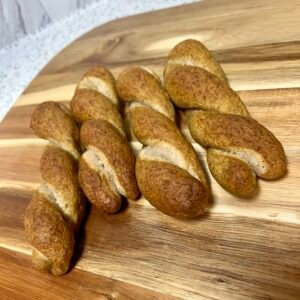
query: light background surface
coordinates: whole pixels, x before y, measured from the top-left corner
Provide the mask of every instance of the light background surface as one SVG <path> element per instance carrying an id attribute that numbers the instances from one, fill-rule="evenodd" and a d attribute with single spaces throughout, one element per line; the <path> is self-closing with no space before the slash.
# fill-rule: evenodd
<path id="1" fill-rule="evenodd" d="M 82 8 L 86 7 L 94 2 L 98 2 L 95 0 L 0 0 L 0 48 L 1 48 L 29 34 L 32 34 L 52 23 L 62 19 Z"/>
<path id="2" fill-rule="evenodd" d="M 150 1 L 140 0 L 33 0 L 0 0 L 0 120 L 4 117 L 6 113 L 14 103 L 26 87 L 37 74 L 57 53 L 74 40 L 92 29 L 111 20 L 135 14 L 169 7 L 196 1 L 191 0 L 154 0 Z"/>

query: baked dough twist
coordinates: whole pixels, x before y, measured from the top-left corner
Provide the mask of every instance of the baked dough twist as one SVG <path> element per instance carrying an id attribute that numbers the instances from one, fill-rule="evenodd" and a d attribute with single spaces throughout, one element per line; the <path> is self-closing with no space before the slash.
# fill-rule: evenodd
<path id="1" fill-rule="evenodd" d="M 241 197 L 248 197 L 254 194 L 257 187 L 257 176 L 264 179 L 277 179 L 286 173 L 287 164 L 283 147 L 273 134 L 258 122 L 251 118 L 244 104 L 236 92 L 231 89 L 226 80 L 223 70 L 203 44 L 195 40 L 187 40 L 177 44 L 169 54 L 165 69 L 165 87 L 175 105 L 182 109 L 189 110 L 189 126 L 192 137 L 203 146 L 208 148 L 207 157 L 208 165 L 212 174 L 222 187 L 230 192 Z"/>
<path id="2" fill-rule="evenodd" d="M 158 76 L 148 69 L 140 67 L 129 67 L 120 74 L 117 80 L 116 88 L 121 99 L 128 103 L 129 118 L 132 131 L 135 136 L 144 146 L 137 157 L 136 170 L 136 174 L 139 187 L 142 193 L 149 202 L 159 210 L 168 215 L 178 217 L 195 217 L 203 213 L 208 204 L 210 195 L 210 188 L 205 175 L 201 167 L 196 154 L 190 143 L 187 142 L 174 123 L 175 116 L 173 106 L 167 95 L 162 88 Z"/>
<path id="3" fill-rule="evenodd" d="M 55 275 L 59 275 L 64 274 L 68 270 L 73 251 L 75 240 L 75 235 L 78 230 L 84 214 L 84 202 L 79 185 L 77 175 L 77 161 L 80 155 L 79 148 L 79 134 L 78 129 L 67 108 L 61 104 L 53 102 L 44 102 L 37 107 L 32 116 L 31 123 L 31 127 L 38 137 L 49 140 L 49 144 L 43 154 L 41 158 L 40 166 L 43 183 L 35 193 L 27 208 L 24 221 L 26 238 L 33 245 L 32 261 L 35 268 L 42 271 L 48 271 Z"/>
<path id="4" fill-rule="evenodd" d="M 86 150 L 81 157 L 79 165 L 79 178 L 80 184 L 84 192 L 91 202 L 101 211 L 107 213 L 115 213 L 120 209 L 122 201 L 122 196 L 131 199 L 136 199 L 139 194 L 138 188 L 135 177 L 135 158 L 126 139 L 126 135 L 124 129 L 121 116 L 118 110 L 119 102 L 115 89 L 115 81 L 113 76 L 107 69 L 100 67 L 95 67 L 89 71 L 83 76 L 78 85 L 74 96 L 71 102 L 71 110 L 72 114 L 77 121 L 83 124 L 80 131 L 81 144 Z"/>

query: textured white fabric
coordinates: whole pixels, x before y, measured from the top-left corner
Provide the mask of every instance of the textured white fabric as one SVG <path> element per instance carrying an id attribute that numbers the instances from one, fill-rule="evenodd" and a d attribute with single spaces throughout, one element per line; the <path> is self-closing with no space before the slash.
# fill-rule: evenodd
<path id="1" fill-rule="evenodd" d="M 66 18 L 48 25 L 47 27 L 34 35 L 30 35 L 0 50 L 0 121 L 9 109 L 14 103 L 25 88 L 38 73 L 49 61 L 53 57 L 66 46 L 74 40 L 95 27 L 115 19 L 144 12 L 160 9 L 187 3 L 194 2 L 193 0 L 154 0 L 150 1 L 138 0 L 117 0 L 113 1 L 105 0 L 99 0 L 83 9 L 78 10 Z"/>

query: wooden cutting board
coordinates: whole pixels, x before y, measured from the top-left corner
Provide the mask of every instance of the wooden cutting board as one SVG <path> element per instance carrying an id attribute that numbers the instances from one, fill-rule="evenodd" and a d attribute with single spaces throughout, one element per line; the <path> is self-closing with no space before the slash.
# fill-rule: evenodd
<path id="1" fill-rule="evenodd" d="M 300 1 L 241 1 L 237 0 L 219 1 L 208 0 L 201 2 L 118 20 L 98 27 L 70 45 L 52 60 L 23 93 L 0 126 L 0 299 L 171 299 L 177 298 L 191 299 L 300 299 Z M 132 203 L 121 213 L 111 216 L 102 216 L 96 210 L 91 209 L 76 249 L 76 266 L 66 275 L 58 278 L 36 272 L 30 266 L 30 246 L 24 238 L 23 220 L 24 212 L 34 190 L 41 181 L 39 170 L 39 159 L 46 141 L 36 138 L 29 128 L 30 115 L 38 103 L 46 100 L 69 101 L 73 94 L 76 82 L 87 69 L 97 64 L 108 66 L 116 76 L 123 67 L 132 64 L 141 64 L 152 68 L 161 75 L 167 53 L 178 42 L 187 38 L 196 38 L 203 42 L 212 50 L 224 69 L 232 87 L 237 90 L 249 109 L 252 116 L 271 130 L 283 144 L 288 158 L 288 174 L 283 179 L 271 182 L 259 180 L 260 192 L 253 200 L 242 200 L 234 197 L 226 192 L 211 179 L 214 199 L 213 208 L 203 217 L 192 221 L 178 220 L 164 215 L 155 209 L 144 199 Z M 197 147 L 203 161 L 205 161 L 204 151 Z"/>

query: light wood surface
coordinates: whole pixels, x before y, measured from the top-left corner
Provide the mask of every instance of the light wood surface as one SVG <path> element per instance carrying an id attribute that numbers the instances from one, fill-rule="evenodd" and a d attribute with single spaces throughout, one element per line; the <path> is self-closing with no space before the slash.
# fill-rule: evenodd
<path id="1" fill-rule="evenodd" d="M 0 126 L 0 298 L 23 299 L 32 295 L 31 299 L 46 298 L 80 299 L 87 297 L 94 299 L 201 299 L 300 299 L 300 86 L 300 1 L 240 1 L 236 0 L 220 1 L 209 0 L 193 4 L 114 21 L 92 31 L 68 47 L 53 59 L 25 91 Z M 252 116 L 272 131 L 284 145 L 288 159 L 288 174 L 281 181 L 259 181 L 260 191 L 253 200 L 241 200 L 227 193 L 211 178 L 214 200 L 210 213 L 201 218 L 190 221 L 178 220 L 164 215 L 155 209 L 144 199 L 129 203 L 128 208 L 116 215 L 105 217 L 92 208 L 77 247 L 77 261 L 75 269 L 65 276 L 56 278 L 33 271 L 30 266 L 30 245 L 25 241 L 23 223 L 24 212 L 34 190 L 40 182 L 39 161 L 45 142 L 35 137 L 29 128 L 29 118 L 37 103 L 47 100 L 68 101 L 73 95 L 75 84 L 86 70 L 96 64 L 102 64 L 110 68 L 116 76 L 125 65 L 140 64 L 151 67 L 161 75 L 167 52 L 178 42 L 189 37 L 198 38 L 212 50 L 224 68 L 232 86 L 246 103 Z M 200 146 L 195 145 L 204 163 L 205 155 Z M 188 135 L 184 122 L 181 129 Z M 140 146 L 135 142 L 131 142 L 135 148 Z"/>

